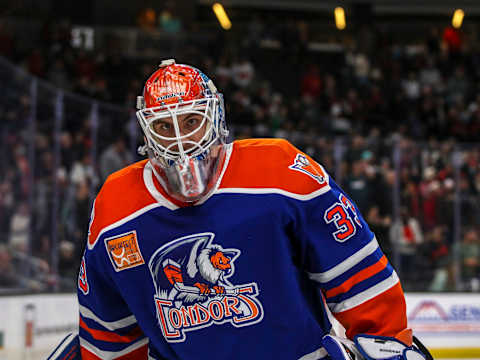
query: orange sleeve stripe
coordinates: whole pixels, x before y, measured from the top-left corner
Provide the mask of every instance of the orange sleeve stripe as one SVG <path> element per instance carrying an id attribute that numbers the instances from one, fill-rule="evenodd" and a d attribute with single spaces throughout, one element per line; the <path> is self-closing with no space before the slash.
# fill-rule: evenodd
<path id="1" fill-rule="evenodd" d="M 379 261 L 362 270 L 338 286 L 329 290 L 327 290 L 325 294 L 327 298 L 329 298 L 348 291 L 356 284 L 378 273 L 387 267 L 388 261 L 385 254 Z"/>
<path id="2" fill-rule="evenodd" d="M 80 316 L 80 326 L 85 330 L 95 339 L 101 341 L 113 342 L 122 343 L 128 343 L 132 342 L 136 340 L 143 335 L 143 333 L 138 325 L 130 331 L 127 335 L 120 335 L 113 332 L 92 329 L 88 327 Z"/>
<path id="3" fill-rule="evenodd" d="M 346 334 L 348 338 L 352 339 L 354 335 L 361 333 L 374 335 L 389 336 L 394 337 L 407 328 L 406 305 L 404 295 L 400 283 L 399 283 L 372 299 L 369 300 L 349 310 L 333 314 L 346 329 Z"/>
<path id="4" fill-rule="evenodd" d="M 116 358 L 116 360 L 147 360 L 148 358 L 148 344 L 145 344 L 139 348 L 134 350 L 131 352 L 120 357 Z M 102 360 L 102 359 L 85 348 L 81 346 L 81 356 L 82 360 Z"/>
<path id="5" fill-rule="evenodd" d="M 83 347 L 81 347 L 81 359 L 84 360 L 102 360 L 102 359 L 85 348 Z"/>
<path id="6" fill-rule="evenodd" d="M 117 360 L 147 360 L 148 358 L 148 346 L 147 344 L 131 352 L 116 359 Z"/>

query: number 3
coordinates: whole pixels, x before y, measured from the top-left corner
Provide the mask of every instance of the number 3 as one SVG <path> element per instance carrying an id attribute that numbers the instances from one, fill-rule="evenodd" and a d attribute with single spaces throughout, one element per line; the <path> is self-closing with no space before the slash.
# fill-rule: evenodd
<path id="1" fill-rule="evenodd" d="M 344 242 L 356 234 L 356 228 L 350 216 L 341 202 L 336 202 L 326 210 L 324 215 L 324 219 L 327 224 L 334 222 L 334 223 L 338 230 L 332 234 L 337 242 Z"/>

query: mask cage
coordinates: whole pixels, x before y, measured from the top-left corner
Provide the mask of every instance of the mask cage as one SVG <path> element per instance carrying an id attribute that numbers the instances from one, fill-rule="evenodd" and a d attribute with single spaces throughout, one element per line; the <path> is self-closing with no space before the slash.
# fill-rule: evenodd
<path id="1" fill-rule="evenodd" d="M 220 129 L 220 124 L 223 120 L 223 108 L 220 99 L 216 97 L 191 100 L 163 106 L 140 109 L 136 114 L 147 140 L 147 146 L 153 151 L 155 156 L 160 159 L 164 159 L 166 165 L 171 165 L 172 162 L 183 159 L 187 156 L 192 157 L 199 156 L 205 153 L 209 148 L 217 139 L 226 137 L 227 132 L 226 129 Z M 196 114 L 202 116 L 202 121 L 194 130 L 189 133 L 181 135 L 177 116 L 185 114 Z M 168 137 L 161 135 L 154 131 L 153 125 L 156 121 L 171 117 L 175 132 L 175 136 Z M 205 133 L 198 142 L 188 138 L 200 131 L 205 127 Z M 161 140 L 171 142 L 166 146 L 160 144 Z M 189 148 L 185 149 L 186 144 Z"/>

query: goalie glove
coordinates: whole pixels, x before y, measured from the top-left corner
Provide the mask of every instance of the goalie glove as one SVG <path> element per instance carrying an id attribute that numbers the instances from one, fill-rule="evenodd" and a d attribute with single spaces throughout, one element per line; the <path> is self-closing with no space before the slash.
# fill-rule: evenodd
<path id="1" fill-rule="evenodd" d="M 433 360 L 433 358 L 424 345 L 414 336 L 414 345 L 408 346 L 396 338 L 372 335 L 360 334 L 355 336 L 354 341 L 336 336 L 330 335 L 325 335 L 322 339 L 322 345 L 332 360 Z"/>
<path id="2" fill-rule="evenodd" d="M 346 338 L 342 338 L 337 336 L 331 335 L 325 335 L 322 339 L 322 345 L 332 360 L 362 360 L 364 359 L 362 355 L 356 347 L 354 342 Z"/>

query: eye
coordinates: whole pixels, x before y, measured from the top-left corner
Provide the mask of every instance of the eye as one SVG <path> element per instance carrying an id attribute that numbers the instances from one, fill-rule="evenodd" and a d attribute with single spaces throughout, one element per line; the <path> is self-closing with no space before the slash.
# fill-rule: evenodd
<path id="1" fill-rule="evenodd" d="M 168 123 L 161 123 L 159 126 L 160 129 L 163 130 L 167 130 L 171 129 L 172 125 Z"/>
<path id="2" fill-rule="evenodd" d="M 156 123 L 153 126 L 154 131 L 159 134 L 165 134 L 170 132 L 173 127 L 173 125 L 172 124 L 167 122 L 160 121 Z"/>
<path id="3" fill-rule="evenodd" d="M 192 128 L 196 127 L 199 122 L 199 119 L 196 117 L 190 117 L 186 119 L 184 123 L 186 127 Z"/>

